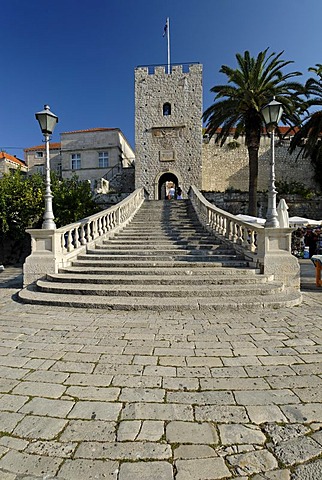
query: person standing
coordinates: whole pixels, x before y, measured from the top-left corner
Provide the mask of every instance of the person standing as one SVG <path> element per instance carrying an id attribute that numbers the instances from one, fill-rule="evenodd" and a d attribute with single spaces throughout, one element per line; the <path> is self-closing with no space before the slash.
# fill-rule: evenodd
<path id="1" fill-rule="evenodd" d="M 169 200 L 170 200 L 175 198 L 175 189 L 173 184 L 169 190 L 169 194 L 168 196 Z"/>

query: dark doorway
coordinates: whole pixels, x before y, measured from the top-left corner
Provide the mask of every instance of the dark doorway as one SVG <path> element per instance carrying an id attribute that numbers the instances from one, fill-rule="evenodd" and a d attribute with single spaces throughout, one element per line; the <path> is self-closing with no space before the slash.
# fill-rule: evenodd
<path id="1" fill-rule="evenodd" d="M 162 174 L 159 180 L 158 187 L 158 200 L 162 200 L 167 198 L 167 186 L 172 183 L 175 187 L 177 190 L 178 184 L 178 178 L 172 173 L 169 172 Z"/>

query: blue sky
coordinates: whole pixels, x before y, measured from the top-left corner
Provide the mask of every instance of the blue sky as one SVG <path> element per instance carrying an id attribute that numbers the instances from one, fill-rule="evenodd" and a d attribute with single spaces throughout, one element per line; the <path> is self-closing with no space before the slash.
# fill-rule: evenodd
<path id="1" fill-rule="evenodd" d="M 255 56 L 268 46 L 271 52 L 284 51 L 283 59 L 295 61 L 290 69 L 303 72 L 303 79 L 308 78 L 307 68 L 322 62 L 321 0 L 294 0 L 290 2 L 282 0 L 187 0 L 0 0 L 1 34 L 0 49 L 2 68 L 0 79 L 0 148 L 23 159 L 23 148 L 41 144 L 42 136 L 34 115 L 46 102 L 60 119 L 51 141 L 59 141 L 59 132 L 99 127 L 116 127 L 121 129 L 134 148 L 134 68 L 139 65 L 167 63 L 167 43 L 163 33 L 166 17 L 170 17 L 171 61 L 175 63 L 198 62 L 203 63 L 204 110 L 213 102 L 213 96 L 209 91 L 212 86 L 225 82 L 225 76 L 219 73 L 221 65 L 235 66 L 235 53 L 248 50 Z"/>

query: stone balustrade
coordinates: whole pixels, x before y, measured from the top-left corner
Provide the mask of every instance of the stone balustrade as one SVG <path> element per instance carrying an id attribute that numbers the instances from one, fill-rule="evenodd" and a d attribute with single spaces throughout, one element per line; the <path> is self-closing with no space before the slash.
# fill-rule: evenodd
<path id="1" fill-rule="evenodd" d="M 209 230 L 220 236 L 228 242 L 236 244 L 238 246 L 242 247 L 243 251 L 257 252 L 257 236 L 263 231 L 264 227 L 258 224 L 251 224 L 241 220 L 241 219 L 230 213 L 217 207 L 206 200 L 196 187 L 192 186 L 189 192 L 189 197 L 192 203 L 200 221 Z"/>
<path id="2" fill-rule="evenodd" d="M 246 222 L 208 202 L 195 186 L 191 186 L 189 193 L 189 197 L 200 221 L 208 231 L 213 232 L 226 243 L 233 243 L 236 252 L 241 253 L 248 260 L 250 265 L 258 268 L 261 273 L 270 274 L 274 275 L 275 279 L 283 282 L 285 288 L 294 289 L 300 292 L 300 269 L 298 261 L 291 253 L 291 240 L 292 228 L 267 228 L 261 225 Z"/>
<path id="3" fill-rule="evenodd" d="M 27 258 L 23 267 L 23 282 L 24 286 L 28 286 L 37 280 L 46 276 L 46 273 L 57 273 L 60 268 L 68 266 L 74 258 L 96 242 L 99 238 L 116 232 L 128 223 L 144 201 L 145 197 L 145 192 L 143 188 L 139 188 L 121 202 L 105 210 L 76 222 L 57 229 L 48 230 L 46 229 L 28 229 L 27 232 L 31 237 L 31 255 Z"/>

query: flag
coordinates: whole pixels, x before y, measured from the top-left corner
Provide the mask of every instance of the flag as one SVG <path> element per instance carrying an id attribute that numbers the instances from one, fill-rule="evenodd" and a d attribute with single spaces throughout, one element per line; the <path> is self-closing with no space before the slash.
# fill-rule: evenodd
<path id="1" fill-rule="evenodd" d="M 168 27 L 168 18 L 166 21 L 165 27 L 164 25 L 163 37 L 166 35 Z"/>

